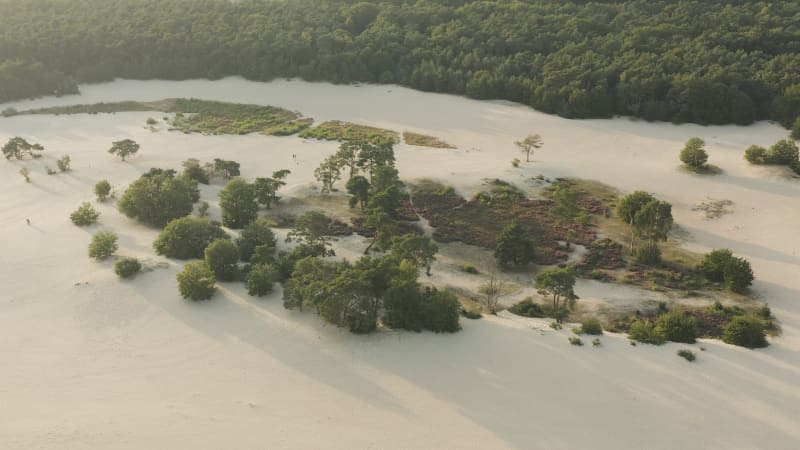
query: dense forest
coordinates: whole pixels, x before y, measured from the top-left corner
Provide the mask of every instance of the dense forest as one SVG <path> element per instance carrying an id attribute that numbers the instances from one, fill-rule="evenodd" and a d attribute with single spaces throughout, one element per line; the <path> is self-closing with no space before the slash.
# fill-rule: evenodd
<path id="1" fill-rule="evenodd" d="M 604 117 L 619 114 L 654 120 L 708 124 L 747 123 L 760 119 L 774 119 L 788 126 L 800 113 L 800 1 L 705 0 L 633 0 L 629 1 L 533 0 L 386 0 L 378 3 L 331 0 L 0 0 L 0 102 L 39 95 L 74 93 L 78 82 L 104 81 L 118 77 L 179 79 L 239 75 L 257 81 L 289 76 L 340 83 L 361 82 L 395 83 L 423 90 L 461 94 L 480 99 L 505 99 L 524 103 L 542 111 L 573 118 Z"/>

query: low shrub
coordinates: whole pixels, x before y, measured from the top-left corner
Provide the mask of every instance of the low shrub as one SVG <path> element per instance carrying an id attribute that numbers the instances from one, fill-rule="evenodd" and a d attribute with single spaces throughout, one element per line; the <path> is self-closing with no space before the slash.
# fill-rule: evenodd
<path id="1" fill-rule="evenodd" d="M 65 172 L 69 170 L 70 170 L 71 160 L 70 156 L 68 155 L 64 155 L 63 157 L 57 160 L 57 165 L 60 172 Z"/>
<path id="2" fill-rule="evenodd" d="M 110 183 L 106 180 L 102 180 L 95 184 L 95 193 L 97 200 L 101 202 L 106 200 L 109 196 L 111 192 L 111 187 Z"/>
<path id="3" fill-rule="evenodd" d="M 121 278 L 125 279 L 129 279 L 133 277 L 141 271 L 142 266 L 138 259 L 131 257 L 124 257 L 116 261 L 114 268 L 116 274 Z"/>
<path id="4" fill-rule="evenodd" d="M 581 326 L 581 331 L 586 334 L 593 335 L 599 335 L 603 334 L 603 328 L 601 324 L 597 319 L 592 318 L 582 321 Z"/>
<path id="5" fill-rule="evenodd" d="M 677 355 L 687 360 L 687 361 L 692 362 L 696 359 L 696 355 L 691 351 L 687 349 L 682 349 L 677 351 Z"/>
<path id="6" fill-rule="evenodd" d="M 594 338 L 592 342 L 593 347 L 600 347 L 602 345 L 600 339 L 598 338 Z"/>
<path id="7" fill-rule="evenodd" d="M 663 333 L 663 331 L 658 329 L 650 322 L 635 319 L 630 323 L 629 338 L 635 341 L 656 345 L 663 345 L 666 341 L 666 337 Z"/>
<path id="8" fill-rule="evenodd" d="M 179 287 L 179 291 L 183 298 L 190 299 L 195 301 L 208 299 L 212 297 L 216 290 L 216 280 L 214 274 L 204 261 L 195 261 L 185 265 L 184 270 L 177 275 Z"/>
<path id="9" fill-rule="evenodd" d="M 560 330 L 562 329 L 562 325 L 560 323 L 556 322 L 552 322 L 548 325 L 552 328 L 556 330 Z"/>
<path id="10" fill-rule="evenodd" d="M 768 346 L 765 336 L 764 328 L 764 323 L 758 318 L 744 315 L 735 317 L 724 327 L 723 334 L 723 341 L 727 343 L 748 348 L 760 348 Z"/>
<path id="11" fill-rule="evenodd" d="M 529 297 L 511 306 L 508 310 L 513 313 L 525 317 L 530 317 L 537 318 L 546 317 L 545 311 L 543 310 L 541 306 L 533 301 L 532 298 Z"/>
<path id="12" fill-rule="evenodd" d="M 204 252 L 207 246 L 216 239 L 227 238 L 227 234 L 222 229 L 219 224 L 204 218 L 190 217 L 182 217 L 170 221 L 154 242 L 153 246 L 157 254 L 179 259 L 204 258 Z"/>
<path id="13" fill-rule="evenodd" d="M 569 339 L 569 343 L 572 345 L 579 346 L 583 346 L 583 341 L 578 337 L 570 337 Z"/>
<path id="14" fill-rule="evenodd" d="M 686 343 L 690 344 L 695 343 L 699 333 L 698 328 L 698 323 L 696 318 L 679 311 L 673 311 L 662 315 L 657 319 L 654 332 L 664 336 L 668 340 L 673 342 Z"/>
<path id="15" fill-rule="evenodd" d="M 114 233 L 110 231 L 101 231 L 94 235 L 89 246 L 89 256 L 97 260 L 103 260 L 111 256 L 118 248 L 117 242 L 118 236 Z"/>
<path id="16" fill-rule="evenodd" d="M 78 226 L 87 226 L 96 223 L 100 215 L 100 213 L 94 209 L 92 205 L 87 202 L 83 202 L 79 208 L 70 214 L 70 218 L 73 223 Z"/>
<path id="17" fill-rule="evenodd" d="M 661 250 L 656 246 L 649 246 L 645 245 L 637 248 L 635 252 L 635 256 L 638 262 L 642 264 L 649 265 L 655 265 L 661 262 Z"/>

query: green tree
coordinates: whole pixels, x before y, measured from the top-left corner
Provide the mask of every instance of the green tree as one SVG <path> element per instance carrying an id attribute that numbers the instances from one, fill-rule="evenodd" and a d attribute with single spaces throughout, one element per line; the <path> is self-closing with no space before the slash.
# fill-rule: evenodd
<path id="1" fill-rule="evenodd" d="M 526 162 L 530 162 L 530 158 L 536 150 L 543 146 L 543 142 L 539 134 L 530 134 L 520 141 L 516 141 L 515 144 L 519 149 L 526 157 Z"/>
<path id="2" fill-rule="evenodd" d="M 680 154 L 680 159 L 684 164 L 693 169 L 696 170 L 704 167 L 708 159 L 708 155 L 705 149 L 705 141 L 696 137 L 694 137 L 689 139 Z"/>
<path id="3" fill-rule="evenodd" d="M 656 199 L 650 194 L 643 191 L 636 191 L 620 199 L 616 208 L 616 214 L 618 218 L 628 224 L 631 228 L 631 238 L 630 251 L 633 252 L 636 236 L 635 219 L 640 210 L 647 204 Z"/>
<path id="4" fill-rule="evenodd" d="M 358 175 L 349 179 L 346 185 L 347 192 L 351 195 L 349 202 L 351 208 L 360 205 L 362 212 L 365 211 L 366 206 L 369 199 L 369 195 L 371 188 L 369 181 L 363 176 Z"/>
<path id="5" fill-rule="evenodd" d="M 237 179 L 229 181 L 225 188 L 219 193 L 220 201 L 219 203 L 222 210 L 222 221 L 223 225 L 230 228 L 239 229 L 244 228 L 255 220 L 258 214 L 258 205 L 254 186 L 242 180 Z"/>
<path id="6" fill-rule="evenodd" d="M 196 182 L 187 178 L 175 177 L 174 171 L 166 171 L 159 169 L 151 169 L 151 171 L 143 175 L 131 184 L 123 194 L 118 203 L 118 209 L 128 217 L 137 219 L 144 223 L 163 228 L 170 220 L 189 215 L 193 210 L 193 204 L 199 200 L 199 193 Z"/>
<path id="7" fill-rule="evenodd" d="M 291 276 L 284 285 L 284 306 L 288 309 L 297 308 L 301 310 L 305 307 L 312 307 L 319 311 L 327 296 L 328 288 L 339 273 L 341 265 L 327 263 L 314 256 L 306 256 L 296 262 Z"/>
<path id="8" fill-rule="evenodd" d="M 574 287 L 576 280 L 576 276 L 573 268 L 556 268 L 554 269 L 547 269 L 540 272 L 534 277 L 535 287 L 539 293 L 544 296 L 552 296 L 553 306 L 554 311 L 563 307 L 560 300 L 571 301 L 578 299 L 574 292 Z"/>
<path id="9" fill-rule="evenodd" d="M 128 157 L 136 154 L 140 150 L 140 145 L 134 141 L 130 139 L 124 139 L 124 140 L 112 142 L 112 145 L 108 152 L 109 153 L 120 157 L 122 161 L 125 161 Z"/>
<path id="10" fill-rule="evenodd" d="M 425 329 L 438 333 L 443 332 L 455 332 L 460 330 L 459 318 L 461 305 L 456 296 L 452 292 L 445 290 L 441 291 L 434 288 L 430 288 L 426 287 L 422 297 L 422 311 L 423 325 Z"/>
<path id="11" fill-rule="evenodd" d="M 240 175 L 240 163 L 230 160 L 214 159 L 213 167 L 212 170 L 214 174 L 223 178 L 227 180 Z"/>
<path id="12" fill-rule="evenodd" d="M 260 204 L 265 206 L 267 209 L 271 208 L 273 203 L 277 203 L 280 198 L 277 195 L 277 191 L 287 183 L 284 180 L 291 172 L 285 169 L 284 170 L 274 171 L 271 178 L 256 178 L 254 182 L 255 192 L 257 200 Z"/>
<path id="13" fill-rule="evenodd" d="M 157 254 L 179 259 L 204 258 L 205 249 L 214 241 L 221 238 L 228 238 L 218 223 L 212 222 L 205 218 L 189 217 L 184 217 L 170 221 L 154 242 L 153 247 Z"/>
<path id="14" fill-rule="evenodd" d="M 327 249 L 331 244 L 329 240 L 331 219 L 318 211 L 310 211 L 297 218 L 293 230 L 288 233 L 286 238 L 286 242 L 298 241 L 302 245 L 306 245 L 310 247 L 318 247 L 325 250 L 320 256 L 334 256 L 333 250 Z"/>
<path id="15" fill-rule="evenodd" d="M 115 272 L 120 278 L 125 279 L 129 279 L 133 277 L 142 270 L 142 266 L 139 260 L 135 258 L 131 257 L 123 257 L 116 261 L 114 268 Z"/>
<path id="16" fill-rule="evenodd" d="M 384 314 L 382 320 L 389 327 L 414 331 L 421 331 L 423 327 L 422 295 L 417 281 L 418 273 L 417 267 L 410 260 L 400 261 L 397 272 L 392 279 L 389 287 L 384 294 L 383 298 Z"/>
<path id="17" fill-rule="evenodd" d="M 271 253 L 274 253 L 276 246 L 276 241 L 275 236 L 271 229 L 267 220 L 263 219 L 258 219 L 251 223 L 241 232 L 239 237 L 236 242 L 239 250 L 241 260 L 245 262 L 250 262 L 255 249 L 260 246 L 267 246 L 271 249 Z"/>
<path id="18" fill-rule="evenodd" d="M 535 261 L 535 253 L 534 244 L 517 220 L 513 220 L 509 225 L 504 228 L 498 237 L 494 255 L 500 267 L 505 269 L 524 266 Z"/>
<path id="19" fill-rule="evenodd" d="M 400 237 L 395 237 L 392 242 L 391 249 L 392 254 L 400 260 L 408 260 L 415 265 L 416 268 L 425 268 L 426 274 L 430 276 L 431 264 L 435 259 L 435 255 L 438 251 L 438 246 L 428 237 L 424 235 L 412 234 L 407 234 Z"/>
<path id="20" fill-rule="evenodd" d="M 322 184 L 321 193 L 327 194 L 333 191 L 334 186 L 341 178 L 341 167 L 340 162 L 336 157 L 336 155 L 330 155 L 315 169 L 314 174 L 315 178 Z"/>
<path id="21" fill-rule="evenodd" d="M 96 183 L 94 191 L 98 201 L 103 202 L 108 198 L 111 193 L 111 187 L 110 183 L 106 180 L 102 180 Z"/>
<path id="22" fill-rule="evenodd" d="M 800 116 L 798 116 L 794 122 L 791 128 L 791 130 L 790 137 L 796 141 L 800 141 Z"/>
<path id="23" fill-rule="evenodd" d="M 765 337 L 764 326 L 763 322 L 759 319 L 751 316 L 736 316 L 723 328 L 723 341 L 729 344 L 740 346 L 752 349 L 765 347 L 769 345 Z"/>
<path id="24" fill-rule="evenodd" d="M 264 296 L 270 294 L 273 290 L 273 286 L 278 278 L 278 273 L 276 268 L 269 264 L 259 264 L 252 267 L 246 278 L 246 285 L 248 290 L 248 294 L 252 296 Z"/>
<path id="25" fill-rule="evenodd" d="M 188 263 L 184 266 L 184 270 L 177 275 L 177 279 L 179 287 L 179 291 L 183 298 L 196 301 L 210 299 L 214 294 L 216 290 L 216 280 L 214 274 L 204 261 L 196 261 Z"/>
<path id="26" fill-rule="evenodd" d="M 70 218 L 73 223 L 78 226 L 87 226 L 96 223 L 100 215 L 100 213 L 96 211 L 90 203 L 84 201 L 79 208 L 70 214 Z"/>
<path id="27" fill-rule="evenodd" d="M 204 258 L 207 265 L 212 271 L 217 279 L 221 281 L 231 281 L 235 280 L 238 272 L 239 251 L 235 244 L 228 239 L 224 238 L 220 238 L 215 240 L 207 246 L 204 252 Z"/>
<path id="28" fill-rule="evenodd" d="M 393 147 L 395 142 L 391 139 L 387 139 L 376 137 L 362 143 L 358 155 L 357 167 L 365 172 L 368 176 L 370 183 L 373 184 L 373 176 L 377 168 L 386 166 L 390 167 L 394 167 L 395 161 L 395 156 Z"/>
<path id="29" fill-rule="evenodd" d="M 19 137 L 12 137 L 2 148 L 2 152 L 7 160 L 13 159 L 23 159 L 24 155 L 29 155 L 34 159 L 42 156 L 36 152 L 44 151 L 44 147 L 39 144 L 32 144 L 23 138 Z"/>
<path id="30" fill-rule="evenodd" d="M 194 158 L 190 158 L 181 163 L 184 169 L 182 175 L 183 176 L 192 179 L 201 184 L 209 184 L 209 173 L 205 168 L 201 166 L 200 161 Z"/>
<path id="31" fill-rule="evenodd" d="M 118 236 L 114 233 L 110 231 L 101 231 L 94 235 L 89 246 L 89 257 L 99 260 L 103 260 L 111 256 L 118 248 L 117 239 L 118 241 Z"/>
<path id="32" fill-rule="evenodd" d="M 642 262 L 651 263 L 658 262 L 660 253 L 658 251 L 657 242 L 667 240 L 668 234 L 673 224 L 673 220 L 671 212 L 671 204 L 662 201 L 652 200 L 641 207 L 634 219 L 634 228 L 636 235 L 647 242 L 645 255 L 649 255 L 650 259 Z"/>
<path id="33" fill-rule="evenodd" d="M 746 259 L 735 257 L 729 249 L 716 249 L 705 255 L 703 260 L 698 264 L 697 268 L 708 280 L 718 282 L 723 282 L 727 288 L 735 292 L 743 292 L 747 287 L 751 285 L 754 277 L 750 263 Z"/>

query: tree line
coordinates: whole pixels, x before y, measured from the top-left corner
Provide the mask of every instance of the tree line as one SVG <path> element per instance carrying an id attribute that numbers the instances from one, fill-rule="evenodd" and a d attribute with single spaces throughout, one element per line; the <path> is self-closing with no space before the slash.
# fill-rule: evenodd
<path id="1" fill-rule="evenodd" d="M 628 115 L 646 119 L 707 124 L 746 123 L 769 118 L 790 126 L 800 114 L 800 31 L 796 25 L 800 2 L 691 0 L 571 1 L 554 0 L 526 1 L 420 0 L 416 1 L 280 0 L 273 1 L 179 0 L 0 0 L 0 101 L 76 91 L 78 82 L 96 82 L 116 78 L 161 79 L 218 78 L 234 74 L 258 81 L 289 76 L 340 83 L 361 82 L 395 83 L 423 90 L 516 101 L 546 112 L 574 118 Z"/>

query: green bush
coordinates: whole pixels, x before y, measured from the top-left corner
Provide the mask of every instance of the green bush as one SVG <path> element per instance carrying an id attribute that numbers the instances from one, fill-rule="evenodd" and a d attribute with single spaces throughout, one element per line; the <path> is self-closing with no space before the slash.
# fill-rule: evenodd
<path id="1" fill-rule="evenodd" d="M 593 347 L 600 347 L 602 344 L 599 338 L 594 338 L 592 342 Z"/>
<path id="2" fill-rule="evenodd" d="M 64 155 L 63 157 L 57 160 L 57 165 L 58 167 L 60 172 L 65 172 L 69 170 L 70 170 L 71 160 L 70 156 L 68 155 Z"/>
<path id="3" fill-rule="evenodd" d="M 460 304 L 456 296 L 451 292 L 444 290 L 439 290 L 435 289 L 426 289 L 421 302 L 421 312 L 423 327 L 428 330 L 438 333 L 443 332 L 455 332 L 460 330 L 459 318 Z"/>
<path id="4" fill-rule="evenodd" d="M 767 151 L 765 148 L 755 145 L 753 145 L 746 149 L 744 157 L 746 160 L 752 164 L 765 164 L 767 159 Z"/>
<path id="5" fill-rule="evenodd" d="M 259 206 L 257 202 L 255 186 L 240 179 L 236 179 L 228 182 L 225 188 L 219 194 L 220 199 L 219 204 L 222 211 L 222 223 L 227 227 L 237 229 L 243 229 L 256 220 L 258 212 Z"/>
<path id="6" fill-rule="evenodd" d="M 568 339 L 570 344 L 572 345 L 579 346 L 583 346 L 583 341 L 578 337 L 569 337 Z"/>
<path id="7" fill-rule="evenodd" d="M 672 311 L 660 316 L 656 322 L 654 332 L 665 337 L 668 341 L 691 344 L 696 342 L 699 333 L 697 319 L 694 317 L 679 311 Z"/>
<path id="8" fill-rule="evenodd" d="M 702 139 L 695 137 L 689 139 L 684 148 L 680 154 L 680 160 L 689 167 L 696 170 L 703 167 L 706 163 L 708 159 L 708 155 L 704 148 L 706 143 Z"/>
<path id="9" fill-rule="evenodd" d="M 656 329 L 654 325 L 646 321 L 642 321 L 634 318 L 630 325 L 629 334 L 629 338 L 635 341 L 656 345 L 663 345 L 666 341 L 666 337 L 662 330 Z"/>
<path id="10" fill-rule="evenodd" d="M 748 348 L 760 348 L 768 346 L 765 336 L 764 328 L 764 324 L 760 319 L 750 316 L 736 316 L 723 328 L 723 341 L 727 343 Z"/>
<path id="11" fill-rule="evenodd" d="M 599 335 L 603 334 L 603 328 L 599 320 L 592 318 L 585 320 L 581 322 L 581 331 L 586 334 L 593 335 Z"/>
<path id="12" fill-rule="evenodd" d="M 517 315 L 528 317 L 537 318 L 546 317 L 546 313 L 539 304 L 535 303 L 531 297 L 529 297 L 515 304 L 508 308 L 509 311 Z"/>
<path id="13" fill-rule="evenodd" d="M 747 260 L 733 256 L 732 252 L 727 249 L 716 249 L 706 255 L 697 268 L 708 280 L 718 282 L 723 282 L 727 288 L 735 292 L 741 292 L 751 285 L 754 277 L 750 264 Z"/>
<path id="14" fill-rule="evenodd" d="M 90 203 L 84 201 L 79 208 L 70 214 L 70 218 L 73 223 L 78 226 L 87 226 L 96 223 L 100 215 L 100 213 L 96 211 Z"/>
<path id="15" fill-rule="evenodd" d="M 505 269 L 524 266 L 535 261 L 535 250 L 533 241 L 529 238 L 527 233 L 517 221 L 513 220 L 510 224 L 503 229 L 497 239 L 496 247 L 494 255 L 500 267 Z"/>
<path id="16" fill-rule="evenodd" d="M 696 359 L 696 355 L 691 351 L 687 349 L 682 349 L 677 351 L 677 355 L 687 360 L 687 361 L 692 362 Z"/>
<path id="17" fill-rule="evenodd" d="M 186 264 L 183 271 L 178 274 L 177 278 L 179 286 L 179 291 L 183 298 L 197 301 L 211 298 L 214 294 L 216 290 L 214 274 L 204 261 L 194 261 Z"/>
<path id="18" fill-rule="evenodd" d="M 138 259 L 131 257 L 124 257 L 116 261 L 114 268 L 115 272 L 120 278 L 127 279 L 131 278 L 141 271 L 142 266 Z"/>
<path id="19" fill-rule="evenodd" d="M 238 270 L 239 251 L 234 243 L 225 238 L 218 238 L 206 247 L 204 254 L 205 261 L 208 266 L 214 273 L 216 278 L 221 281 L 232 281 L 236 279 Z"/>
<path id="20" fill-rule="evenodd" d="M 273 284 L 278 280 L 278 274 L 277 270 L 274 266 L 267 264 L 260 264 L 252 267 L 246 278 L 246 285 L 250 296 L 264 296 L 270 294 L 273 290 Z"/>
<path id="21" fill-rule="evenodd" d="M 95 184 L 95 194 L 98 201 L 105 201 L 111 193 L 111 187 L 110 183 L 106 180 L 102 180 Z"/>
<path id="22" fill-rule="evenodd" d="M 102 260 L 111 256 L 118 248 L 117 242 L 118 236 L 114 233 L 110 231 L 101 231 L 94 235 L 89 246 L 89 256 L 98 260 Z"/>
<path id="23" fill-rule="evenodd" d="M 204 218 L 188 217 L 183 217 L 170 221 L 154 242 L 153 246 L 157 254 L 179 259 L 204 258 L 204 252 L 207 246 L 216 239 L 227 238 L 227 234 L 222 229 L 219 224 Z"/>

